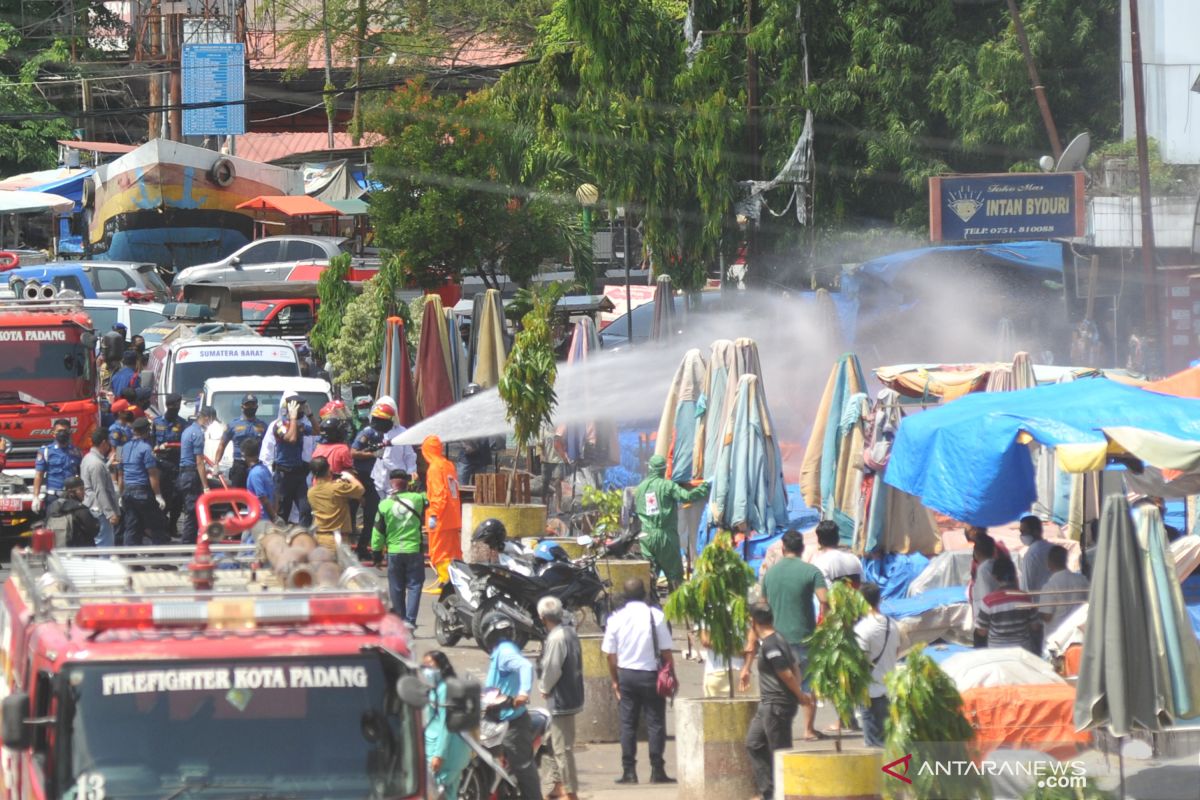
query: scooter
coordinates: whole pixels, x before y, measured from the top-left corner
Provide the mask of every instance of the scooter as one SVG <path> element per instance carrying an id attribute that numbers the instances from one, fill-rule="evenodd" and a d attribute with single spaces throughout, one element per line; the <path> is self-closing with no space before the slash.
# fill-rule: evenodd
<path id="1" fill-rule="evenodd" d="M 459 800 L 518 800 L 520 794 L 515 776 L 509 772 L 502 750 L 503 739 L 508 729 L 508 722 L 499 720 L 499 711 L 512 707 L 512 700 L 495 690 L 489 690 L 481 700 L 484 714 L 480 726 L 478 739 L 465 732 L 460 734 L 474 753 L 463 773 L 458 794 Z M 528 713 L 532 729 L 532 747 L 535 760 L 539 765 L 543 757 L 551 754 L 548 733 L 551 716 L 543 708 L 529 708 Z"/>

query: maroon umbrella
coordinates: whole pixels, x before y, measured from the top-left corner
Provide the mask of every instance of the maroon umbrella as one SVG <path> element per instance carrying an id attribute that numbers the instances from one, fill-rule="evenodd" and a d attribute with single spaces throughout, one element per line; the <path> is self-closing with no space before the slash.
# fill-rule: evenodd
<path id="1" fill-rule="evenodd" d="M 410 427 L 421 419 L 420 411 L 417 405 L 404 321 L 401 317 L 389 317 L 386 322 L 387 327 L 378 389 L 375 397 L 391 397 L 396 403 L 398 422 L 405 427 Z"/>
<path id="2" fill-rule="evenodd" d="M 428 418 L 456 402 L 449 367 L 446 325 L 440 297 L 430 294 L 425 301 L 416 362 L 416 394 L 421 416 Z"/>

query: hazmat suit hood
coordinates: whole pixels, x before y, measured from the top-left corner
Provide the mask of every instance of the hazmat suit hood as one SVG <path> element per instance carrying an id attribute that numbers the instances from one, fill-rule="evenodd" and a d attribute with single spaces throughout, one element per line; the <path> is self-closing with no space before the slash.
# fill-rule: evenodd
<path id="1" fill-rule="evenodd" d="M 444 458 L 444 447 L 440 438 L 435 435 L 429 435 L 423 441 L 421 447 L 422 454 L 426 461 L 429 462 L 436 458 Z"/>
<path id="2" fill-rule="evenodd" d="M 647 472 L 648 476 L 657 477 L 661 478 L 665 476 L 666 466 L 666 458 L 660 455 L 653 455 L 647 463 Z"/>

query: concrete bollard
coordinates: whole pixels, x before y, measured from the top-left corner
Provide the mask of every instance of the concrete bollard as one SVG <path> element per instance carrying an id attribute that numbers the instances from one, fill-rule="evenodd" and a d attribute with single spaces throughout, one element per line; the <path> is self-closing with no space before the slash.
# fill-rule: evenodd
<path id="1" fill-rule="evenodd" d="M 546 506 L 536 504 L 514 504 L 510 505 L 494 504 L 464 504 L 463 511 L 462 548 L 465 560 L 471 563 L 494 561 L 489 550 L 483 546 L 474 547 L 471 540 L 475 527 L 486 519 L 495 518 L 504 523 L 509 538 L 516 540 L 532 535 L 540 536 L 544 530 L 546 515 Z"/>
<path id="2" fill-rule="evenodd" d="M 585 553 L 585 548 L 577 542 L 574 538 L 566 537 L 548 537 L 542 541 L 551 542 L 560 545 L 567 554 L 572 560 L 579 558 Z"/>
<path id="3" fill-rule="evenodd" d="M 576 718 L 576 740 L 585 743 L 606 743 L 619 741 L 619 721 L 618 704 L 611 689 L 611 680 L 606 656 L 601 650 L 603 634 L 580 634 L 584 690 L 584 708 Z"/>
<path id="4" fill-rule="evenodd" d="M 757 794 L 750 760 L 745 744 L 746 733 L 758 706 L 758 699 L 698 698 L 684 698 L 675 700 L 675 727 L 677 770 L 680 797 L 703 797 L 715 800 L 748 798 Z"/>
<path id="5" fill-rule="evenodd" d="M 648 592 L 652 598 L 654 594 L 654 584 L 650 561 L 641 560 L 604 559 L 596 561 L 596 569 L 601 579 L 609 584 L 608 589 L 613 602 L 614 611 L 622 603 L 621 593 L 624 582 L 631 578 L 641 578 Z"/>
<path id="6" fill-rule="evenodd" d="M 774 754 L 774 774 L 775 796 L 781 800 L 877 800 L 882 796 L 882 751 L 844 747 L 841 753 L 834 752 L 831 745 L 827 749 L 778 751 Z"/>

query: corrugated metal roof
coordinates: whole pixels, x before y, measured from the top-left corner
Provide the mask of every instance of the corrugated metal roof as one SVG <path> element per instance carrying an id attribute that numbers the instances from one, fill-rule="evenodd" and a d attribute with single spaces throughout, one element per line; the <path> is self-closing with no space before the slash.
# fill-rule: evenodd
<path id="1" fill-rule="evenodd" d="M 252 132 L 236 137 L 236 152 L 238 157 L 260 162 L 268 163 L 291 157 L 313 153 L 329 153 L 328 136 L 326 132 L 295 132 L 261 133 Z M 334 133 L 334 151 L 359 150 L 371 148 L 383 143 L 383 137 L 375 133 L 365 133 L 359 146 L 353 145 L 350 133 Z"/>

